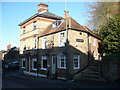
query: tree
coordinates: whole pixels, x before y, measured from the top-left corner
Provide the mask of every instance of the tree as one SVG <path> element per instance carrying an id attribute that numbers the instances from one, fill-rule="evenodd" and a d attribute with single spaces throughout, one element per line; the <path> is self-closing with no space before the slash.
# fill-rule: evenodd
<path id="1" fill-rule="evenodd" d="M 103 46 L 102 46 L 104 49 L 104 53 L 107 55 L 115 53 L 120 53 L 120 17 L 118 16 L 113 17 L 115 18 L 110 18 L 108 19 L 106 24 L 100 27 L 100 35 L 103 40 Z"/>
<path id="2" fill-rule="evenodd" d="M 120 2 L 96 2 L 98 3 L 94 3 L 89 5 L 90 11 L 89 11 L 91 15 L 91 19 L 89 21 L 90 25 L 93 27 L 94 33 L 96 33 L 100 35 L 102 40 L 103 40 L 102 44 L 102 48 L 104 52 L 104 54 L 108 55 L 113 53 L 117 53 L 120 52 L 120 27 L 119 29 L 120 25 L 120 15 L 119 6 Z"/>
<path id="3" fill-rule="evenodd" d="M 90 17 L 91 19 L 87 22 L 91 24 L 88 24 L 92 26 L 94 31 L 98 33 L 99 33 L 100 29 L 102 25 L 106 24 L 109 18 L 112 18 L 119 13 L 119 7 L 120 1 L 119 3 L 117 2 L 99 2 L 95 3 L 89 4 L 89 11 L 88 11 L 90 15 Z"/>

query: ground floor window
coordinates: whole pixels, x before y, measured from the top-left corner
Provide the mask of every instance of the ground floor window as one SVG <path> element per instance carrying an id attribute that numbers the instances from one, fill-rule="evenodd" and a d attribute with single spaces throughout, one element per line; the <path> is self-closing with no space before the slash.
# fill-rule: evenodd
<path id="1" fill-rule="evenodd" d="M 22 58 L 22 68 L 25 68 L 25 58 Z"/>
<path id="2" fill-rule="evenodd" d="M 58 68 L 65 69 L 66 69 L 66 57 L 63 55 L 57 57 L 58 63 Z"/>
<path id="3" fill-rule="evenodd" d="M 42 57 L 41 64 L 41 69 L 46 70 L 47 70 L 47 58 L 44 54 Z"/>
<path id="4" fill-rule="evenodd" d="M 37 70 L 37 59 L 36 58 L 32 58 L 32 70 Z"/>
<path id="5" fill-rule="evenodd" d="M 75 69 L 79 69 L 80 67 L 80 55 L 74 55 L 73 58 L 73 68 Z"/>

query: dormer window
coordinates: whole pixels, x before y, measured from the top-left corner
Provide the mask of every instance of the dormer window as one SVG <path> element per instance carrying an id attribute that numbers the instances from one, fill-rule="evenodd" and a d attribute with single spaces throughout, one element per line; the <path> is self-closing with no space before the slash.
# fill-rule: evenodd
<path id="1" fill-rule="evenodd" d="M 27 33 L 26 32 L 26 27 L 23 27 L 23 34 Z"/>
<path id="2" fill-rule="evenodd" d="M 58 27 L 61 23 L 63 21 L 58 20 L 52 23 L 52 27 L 53 29 Z"/>
<path id="3" fill-rule="evenodd" d="M 33 30 L 36 30 L 37 28 L 37 22 L 36 20 L 33 24 Z"/>

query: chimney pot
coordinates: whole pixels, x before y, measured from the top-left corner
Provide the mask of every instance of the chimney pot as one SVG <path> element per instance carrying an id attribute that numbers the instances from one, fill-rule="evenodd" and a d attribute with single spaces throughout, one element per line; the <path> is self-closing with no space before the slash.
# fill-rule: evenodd
<path id="1" fill-rule="evenodd" d="M 46 4 L 40 3 L 38 6 L 38 13 L 47 12 L 48 10 L 48 5 Z"/>
<path id="2" fill-rule="evenodd" d="M 64 16 L 65 18 L 69 16 L 69 11 L 65 11 L 64 9 Z"/>

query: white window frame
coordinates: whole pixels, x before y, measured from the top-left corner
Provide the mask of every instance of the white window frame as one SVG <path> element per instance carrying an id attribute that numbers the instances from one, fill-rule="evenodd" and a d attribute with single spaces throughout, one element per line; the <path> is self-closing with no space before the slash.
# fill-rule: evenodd
<path id="1" fill-rule="evenodd" d="M 26 62 L 25 58 L 22 58 L 22 68 L 26 69 L 25 68 L 26 66 Z M 25 61 L 25 67 L 23 67 L 23 61 Z"/>
<path id="2" fill-rule="evenodd" d="M 47 60 L 47 56 L 43 55 L 41 58 L 41 70 L 47 70 L 47 68 L 44 68 L 43 65 L 43 60 Z"/>
<path id="3" fill-rule="evenodd" d="M 37 48 L 36 43 L 37 42 L 36 39 L 37 41 L 36 37 L 33 37 L 33 49 L 36 49 Z"/>
<path id="4" fill-rule="evenodd" d="M 66 59 L 65 55 L 60 55 L 58 56 L 57 57 L 57 61 L 58 65 L 57 63 L 58 66 L 56 66 L 60 69 L 66 69 Z M 61 62 L 62 64 L 61 59 L 64 59 L 63 63 L 64 61 L 64 67 L 61 67 Z"/>
<path id="5" fill-rule="evenodd" d="M 42 49 L 46 49 L 46 37 L 42 37 Z"/>
<path id="6" fill-rule="evenodd" d="M 23 43 L 23 50 L 24 52 L 24 48 L 26 47 L 26 40 L 24 40 Z"/>
<path id="7" fill-rule="evenodd" d="M 80 55 L 73 55 L 73 68 L 76 69 L 80 69 Z M 78 67 L 75 67 L 75 63 L 74 59 L 78 58 L 76 59 L 78 59 L 77 63 L 78 61 Z"/>
<path id="8" fill-rule="evenodd" d="M 64 43 L 65 37 L 65 32 L 60 32 L 59 35 L 59 47 L 64 47 L 65 45 L 65 41 Z M 64 33 L 64 37 L 63 38 L 62 36 L 63 40 L 61 40 L 61 34 Z M 60 41 L 63 41 L 63 43 L 62 45 Z"/>
<path id="9" fill-rule="evenodd" d="M 89 38 L 89 44 L 91 44 L 91 35 Z"/>
<path id="10" fill-rule="evenodd" d="M 63 20 L 58 20 L 52 23 L 52 29 L 57 28 L 63 23 Z M 61 23 L 59 25 L 58 22 L 61 21 Z"/>
<path id="11" fill-rule="evenodd" d="M 38 58 L 32 58 L 32 70 L 37 70 L 37 66 L 36 64 L 36 68 L 34 68 L 34 62 L 36 62 L 37 65 L 37 59 Z"/>

